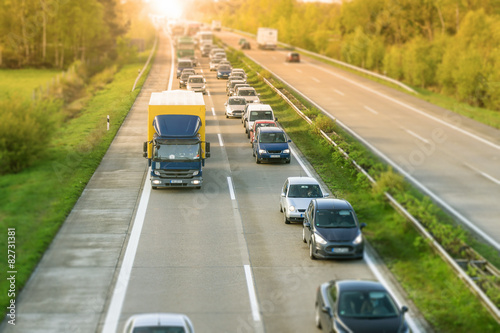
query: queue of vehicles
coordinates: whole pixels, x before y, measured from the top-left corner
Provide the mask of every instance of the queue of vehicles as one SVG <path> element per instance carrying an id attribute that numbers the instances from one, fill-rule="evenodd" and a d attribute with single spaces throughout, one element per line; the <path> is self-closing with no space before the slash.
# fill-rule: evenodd
<path id="1" fill-rule="evenodd" d="M 205 93 L 206 80 L 193 69 L 197 65 L 189 59 L 179 59 L 177 69 L 180 89 L 185 86 L 190 91 L 163 92 L 159 95 L 152 93 L 149 115 L 148 140 L 144 145 L 144 156 L 150 160 L 152 188 L 175 186 L 200 187 L 202 182 L 202 168 L 205 158 L 210 157 L 210 145 L 205 140 L 205 105 L 195 92 Z M 328 198 L 329 194 L 323 191 L 318 181 L 311 177 L 288 177 L 282 187 L 279 203 L 285 225 L 294 222 L 302 223 L 302 241 L 308 245 L 310 259 L 353 258 L 362 260 L 364 252 L 364 242 L 361 230 L 366 227 L 366 223 L 360 223 L 351 204 L 345 200 Z M 327 332 L 410 332 L 404 316 L 408 309 L 404 306 L 399 309 L 392 297 L 381 283 L 373 281 L 330 281 L 318 287 L 315 309 L 315 322 L 317 327 Z M 261 103 L 259 95 L 253 87 L 246 83 L 246 74 L 243 69 L 233 69 L 227 61 L 224 50 L 204 45 L 200 45 L 200 53 L 210 56 L 210 70 L 217 70 L 217 79 L 228 79 L 226 90 L 228 98 L 224 105 L 226 118 L 240 118 L 251 144 L 256 163 L 280 161 L 287 163 L 291 162 L 290 142 L 284 130 L 280 128 L 270 105 Z M 159 314 L 164 318 L 174 321 L 184 329 L 178 332 L 192 332 L 193 328 L 189 318 L 183 315 Z M 185 175 L 189 174 L 190 179 L 161 179 L 167 175 L 174 174 L 168 169 L 181 167 Z M 127 332 L 132 332 L 130 323 L 139 322 L 136 316 L 129 319 Z M 189 106 L 179 106 L 179 99 L 188 100 Z M 180 97 L 181 93 L 192 94 Z M 298 61 L 292 58 L 286 61 Z M 161 107 L 155 109 L 156 103 Z"/>

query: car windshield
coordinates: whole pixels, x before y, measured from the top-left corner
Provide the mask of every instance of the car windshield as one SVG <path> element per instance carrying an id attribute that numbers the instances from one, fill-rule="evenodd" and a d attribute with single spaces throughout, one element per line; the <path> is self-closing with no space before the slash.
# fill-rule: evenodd
<path id="1" fill-rule="evenodd" d="M 271 111 L 251 111 L 250 114 L 249 120 L 251 121 L 260 120 L 273 120 L 273 115 Z"/>
<path id="2" fill-rule="evenodd" d="M 259 138 L 259 142 L 262 143 L 285 143 L 286 141 L 286 139 L 284 133 L 274 132 L 270 133 L 261 133 Z"/>
<path id="3" fill-rule="evenodd" d="M 371 319 L 393 317 L 398 316 L 398 308 L 390 296 L 386 291 L 345 291 L 340 294 L 338 306 L 339 316 Z"/>
<path id="4" fill-rule="evenodd" d="M 288 197 L 293 198 L 318 198 L 323 197 L 320 187 L 316 184 L 299 184 L 301 185 L 296 184 L 298 185 L 290 185 L 288 193 Z"/>
<path id="5" fill-rule="evenodd" d="M 189 81 L 191 83 L 203 83 L 203 78 L 190 78 Z"/>
<path id="6" fill-rule="evenodd" d="M 324 228 L 351 228 L 356 227 L 355 219 L 352 211 L 346 209 L 340 210 L 324 209 L 320 209 L 316 211 L 315 224 L 317 227 Z"/>
<path id="7" fill-rule="evenodd" d="M 256 94 L 255 90 L 240 90 L 239 93 L 240 96 L 256 96 Z"/>
<path id="8" fill-rule="evenodd" d="M 188 74 L 182 74 L 181 76 L 181 80 L 185 81 L 186 80 L 188 79 L 190 75 L 193 75 L 190 73 L 186 73 Z"/>
<path id="9" fill-rule="evenodd" d="M 199 144 L 185 145 L 167 145 L 163 144 L 158 146 L 154 149 L 154 157 L 159 160 L 196 160 L 200 159 L 200 154 L 199 150 L 200 146 Z"/>
<path id="10" fill-rule="evenodd" d="M 149 327 L 138 327 L 134 328 L 133 333 L 184 333 L 186 332 L 184 328 L 182 327 L 176 326 L 164 327 L 153 326 Z"/>
<path id="11" fill-rule="evenodd" d="M 221 66 L 219 66 L 219 71 L 229 71 L 230 69 L 230 67 L 225 65 Z"/>
<path id="12" fill-rule="evenodd" d="M 246 100 L 243 98 L 232 98 L 234 99 L 229 99 L 229 105 L 244 105 L 246 104 Z"/>
<path id="13" fill-rule="evenodd" d="M 222 59 L 220 58 L 216 58 L 212 60 L 212 63 L 220 63 Z"/>
<path id="14" fill-rule="evenodd" d="M 192 67 L 192 66 L 191 62 L 179 62 L 178 64 L 178 68 L 185 68 Z"/>

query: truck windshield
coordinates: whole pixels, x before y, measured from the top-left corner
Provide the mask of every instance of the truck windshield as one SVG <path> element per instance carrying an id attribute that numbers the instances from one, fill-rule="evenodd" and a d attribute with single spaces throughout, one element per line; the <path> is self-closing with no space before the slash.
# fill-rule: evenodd
<path id="1" fill-rule="evenodd" d="M 156 159 L 163 160 L 196 160 L 200 159 L 200 144 L 184 145 L 164 145 L 164 144 L 156 147 L 154 155 Z"/>

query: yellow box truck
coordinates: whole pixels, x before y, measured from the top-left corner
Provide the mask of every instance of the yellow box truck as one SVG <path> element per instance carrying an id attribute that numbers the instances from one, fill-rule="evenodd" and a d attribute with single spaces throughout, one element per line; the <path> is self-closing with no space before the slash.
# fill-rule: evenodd
<path id="1" fill-rule="evenodd" d="M 150 176 L 152 188 L 167 187 L 190 187 L 201 188 L 202 182 L 202 169 L 206 158 L 210 157 L 210 143 L 206 141 L 205 135 L 206 129 L 205 115 L 206 111 L 203 94 L 182 90 L 175 90 L 152 93 L 148 108 L 148 141 L 144 143 L 144 155 L 148 160 L 151 170 Z"/>

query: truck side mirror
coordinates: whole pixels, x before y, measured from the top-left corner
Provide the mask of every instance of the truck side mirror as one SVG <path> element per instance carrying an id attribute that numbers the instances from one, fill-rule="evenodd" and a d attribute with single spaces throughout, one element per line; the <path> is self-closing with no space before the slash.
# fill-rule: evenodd
<path id="1" fill-rule="evenodd" d="M 209 158 L 210 156 L 210 142 L 205 142 L 205 154 L 206 158 Z"/>
<path id="2" fill-rule="evenodd" d="M 148 154 L 148 142 L 144 142 L 143 147 L 143 157 L 147 158 Z"/>

